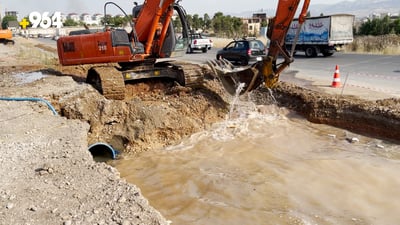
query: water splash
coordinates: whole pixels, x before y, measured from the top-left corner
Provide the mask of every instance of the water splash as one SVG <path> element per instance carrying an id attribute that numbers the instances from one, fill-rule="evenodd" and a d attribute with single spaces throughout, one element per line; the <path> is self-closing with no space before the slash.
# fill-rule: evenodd
<path id="1" fill-rule="evenodd" d="M 258 105 L 251 99 L 251 95 L 249 93 L 246 100 L 246 95 L 240 95 L 245 85 L 244 83 L 240 83 L 236 89 L 235 94 L 231 100 L 228 114 L 225 120 L 219 123 L 213 124 L 210 130 L 201 132 L 193 135 L 185 142 L 183 142 L 179 145 L 174 147 L 173 150 L 187 150 L 192 148 L 193 143 L 196 143 L 202 140 L 211 138 L 215 140 L 224 142 L 233 140 L 239 137 L 253 136 L 252 132 L 250 132 L 252 126 L 254 127 L 257 123 L 261 127 L 278 120 L 284 120 L 286 113 L 274 104 Z M 270 91 L 271 98 L 276 102 L 276 101 L 271 90 Z"/>
<path id="2" fill-rule="evenodd" d="M 272 99 L 274 104 L 277 104 L 278 103 L 275 97 L 274 96 L 271 88 L 267 88 L 267 89 L 269 92 L 270 96 Z"/>
<path id="3" fill-rule="evenodd" d="M 240 94 L 243 89 L 245 85 L 245 83 L 240 83 L 237 88 L 235 94 L 235 96 L 234 96 L 232 101 L 230 105 L 230 109 L 229 113 L 228 118 L 231 119 L 236 105 L 239 100 Z"/>
<path id="4" fill-rule="evenodd" d="M 47 77 L 47 75 L 46 75 L 41 72 L 31 72 L 29 73 L 19 73 L 14 75 L 18 80 L 18 84 L 26 84 L 31 83 L 33 82 L 41 79 Z"/>

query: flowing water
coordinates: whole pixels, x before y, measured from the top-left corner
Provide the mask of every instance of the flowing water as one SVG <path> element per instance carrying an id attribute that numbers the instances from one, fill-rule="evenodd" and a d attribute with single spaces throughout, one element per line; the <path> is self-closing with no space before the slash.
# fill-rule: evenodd
<path id="1" fill-rule="evenodd" d="M 212 129 L 195 134 L 178 145 L 157 151 L 145 152 L 131 158 L 126 158 L 116 161 L 114 165 L 126 180 L 140 187 L 144 195 L 155 208 L 174 224 L 184 225 L 251 224 L 384 224 L 391 225 L 400 223 L 400 146 L 386 142 L 357 135 L 325 125 L 312 124 L 284 109 L 273 106 L 256 106 L 250 103 L 237 101 L 236 110 L 230 113 L 230 119 L 219 124 L 215 124 Z"/>
<path id="2" fill-rule="evenodd" d="M 19 84 L 26 84 L 31 83 L 35 81 L 46 77 L 48 75 L 46 75 L 41 72 L 31 72 L 29 73 L 23 73 L 15 74 L 14 77 L 17 78 L 18 81 L 16 82 Z"/>

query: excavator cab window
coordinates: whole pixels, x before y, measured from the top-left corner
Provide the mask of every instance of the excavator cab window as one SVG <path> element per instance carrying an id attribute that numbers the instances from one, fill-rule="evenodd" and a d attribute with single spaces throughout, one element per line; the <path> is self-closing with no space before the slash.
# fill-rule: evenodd
<path id="1" fill-rule="evenodd" d="M 125 30 L 121 29 L 116 29 L 118 30 L 113 30 L 111 33 L 112 37 L 112 41 L 113 47 L 118 46 L 125 46 L 130 44 L 129 42 L 129 38 L 128 34 Z"/>
<path id="2" fill-rule="evenodd" d="M 132 44 L 129 39 L 129 34 L 123 29 L 116 29 L 111 32 L 112 45 L 113 47 L 120 46 L 129 46 L 132 54 L 144 53 L 144 48 L 142 44 L 138 42 L 139 43 L 134 43 L 137 45 L 136 52 L 133 48 Z"/>

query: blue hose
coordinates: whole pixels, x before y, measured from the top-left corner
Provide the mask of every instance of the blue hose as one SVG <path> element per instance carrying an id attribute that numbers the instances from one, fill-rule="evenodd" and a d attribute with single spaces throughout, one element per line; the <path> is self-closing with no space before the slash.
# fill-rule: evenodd
<path id="1" fill-rule="evenodd" d="M 58 115 L 57 111 L 55 109 L 49 102 L 45 100 L 40 98 L 22 97 L 0 97 L 0 100 L 9 101 L 30 101 L 41 102 L 45 103 L 48 107 L 53 113 L 54 115 Z"/>

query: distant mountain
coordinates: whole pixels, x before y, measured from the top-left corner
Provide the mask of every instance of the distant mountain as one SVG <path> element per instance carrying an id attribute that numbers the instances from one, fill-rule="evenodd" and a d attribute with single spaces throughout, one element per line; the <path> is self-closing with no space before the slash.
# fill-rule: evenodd
<path id="1" fill-rule="evenodd" d="M 385 13 L 400 14 L 400 0 L 360 0 L 350 1 L 346 0 L 335 4 L 312 4 L 312 0 L 309 9 L 312 16 L 317 16 L 321 15 L 321 13 L 325 15 L 346 13 L 347 14 L 352 14 L 359 18 L 368 16 L 374 13 Z M 265 12 L 269 16 L 273 16 L 275 13 L 275 9 L 269 8 L 271 9 L 256 9 L 253 11 L 249 11 L 238 13 L 233 13 L 229 15 L 240 17 L 251 17 L 253 13 Z"/>
<path id="2" fill-rule="evenodd" d="M 317 16 L 322 13 L 325 15 L 340 13 L 346 13 L 355 15 L 357 17 L 363 17 L 368 16 L 374 13 L 385 13 L 400 14 L 400 0 L 357 0 L 355 1 L 344 1 L 334 4 L 321 4 L 311 5 L 309 9 L 312 16 Z"/>

